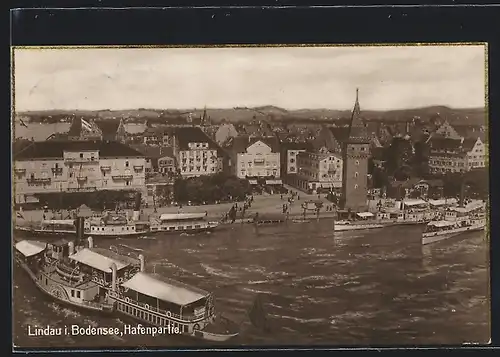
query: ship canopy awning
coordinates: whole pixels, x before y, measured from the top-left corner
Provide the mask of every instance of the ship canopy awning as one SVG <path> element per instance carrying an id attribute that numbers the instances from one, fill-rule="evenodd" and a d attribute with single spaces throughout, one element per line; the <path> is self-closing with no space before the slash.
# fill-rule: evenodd
<path id="1" fill-rule="evenodd" d="M 357 213 L 357 217 L 358 216 L 362 218 L 366 218 L 375 216 L 372 214 L 374 213 L 368 212 L 361 212 Z"/>
<path id="2" fill-rule="evenodd" d="M 57 225 L 55 224 L 64 225 L 74 225 L 74 220 L 58 220 L 52 219 L 54 220 L 44 220 L 43 219 L 42 224 L 48 225 L 52 224 Z"/>
<path id="3" fill-rule="evenodd" d="M 46 243 L 41 242 L 37 241 L 31 241 L 25 240 L 18 242 L 15 246 L 15 248 L 22 254 L 26 257 L 30 257 L 36 255 L 40 253 L 46 249 Z"/>
<path id="4" fill-rule="evenodd" d="M 86 265 L 103 272 L 110 273 L 112 272 L 111 266 L 113 263 L 116 264 L 117 270 L 118 271 L 128 266 L 129 264 L 100 254 L 91 250 L 87 248 L 85 248 L 70 256 L 69 258 L 82 264 Z"/>
<path id="5" fill-rule="evenodd" d="M 442 220 L 443 221 L 437 221 L 431 222 L 427 225 L 438 227 L 446 227 L 455 225 L 455 222 Z"/>
<path id="6" fill-rule="evenodd" d="M 186 285 L 185 284 L 162 277 L 155 274 L 151 274 L 140 272 L 135 275 L 123 284 L 121 285 L 125 288 L 130 289 L 142 294 L 167 302 L 173 303 L 179 306 L 184 306 L 197 301 L 209 295 L 209 293 L 200 289 Z"/>
<path id="7" fill-rule="evenodd" d="M 256 179 L 249 179 L 248 181 L 250 185 L 257 185 L 258 183 Z"/>
<path id="8" fill-rule="evenodd" d="M 410 199 L 408 200 L 404 200 L 403 202 L 405 206 L 409 206 L 426 205 L 427 203 L 427 202 L 423 200 L 419 199 Z"/>
<path id="9" fill-rule="evenodd" d="M 161 214 L 160 216 L 160 220 L 164 221 L 179 220 L 183 220 L 198 219 L 202 218 L 206 216 L 206 213 L 179 213 L 177 214 Z"/>

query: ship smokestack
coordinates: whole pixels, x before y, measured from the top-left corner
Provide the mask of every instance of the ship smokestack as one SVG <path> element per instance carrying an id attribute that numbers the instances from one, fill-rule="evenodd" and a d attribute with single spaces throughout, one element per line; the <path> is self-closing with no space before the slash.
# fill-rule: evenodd
<path id="1" fill-rule="evenodd" d="M 140 211 L 135 210 L 133 211 L 132 220 L 134 221 L 138 221 L 140 216 Z"/>
<path id="2" fill-rule="evenodd" d="M 112 276 L 112 291 L 115 292 L 116 292 L 117 288 L 116 284 L 117 276 L 117 267 L 115 263 L 113 263 L 111 264 Z"/>
<path id="3" fill-rule="evenodd" d="M 139 219 L 141 207 L 142 196 L 140 192 L 137 192 L 135 196 L 135 201 L 133 213 L 132 218 L 133 221 L 138 221 Z"/>
<path id="4" fill-rule="evenodd" d="M 68 255 L 70 256 L 74 254 L 75 253 L 75 249 L 74 242 L 70 241 L 68 244 Z"/>
<path id="5" fill-rule="evenodd" d="M 140 264 L 140 272 L 144 272 L 145 270 L 145 259 L 144 255 L 140 254 L 139 256 Z"/>
<path id="6" fill-rule="evenodd" d="M 88 248 L 91 249 L 92 249 L 94 245 L 93 244 L 93 238 L 89 236 L 87 240 L 88 240 Z"/>

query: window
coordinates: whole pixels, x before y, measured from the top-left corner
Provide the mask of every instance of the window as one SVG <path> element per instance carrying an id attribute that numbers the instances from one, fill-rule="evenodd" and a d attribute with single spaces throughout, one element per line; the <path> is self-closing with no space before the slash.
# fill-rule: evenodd
<path id="1" fill-rule="evenodd" d="M 76 294 L 77 294 L 77 298 L 81 298 L 81 291 L 77 291 Z"/>
<path id="2" fill-rule="evenodd" d="M 359 175 L 358 172 L 355 172 L 354 176 L 356 179 Z"/>
<path id="3" fill-rule="evenodd" d="M 83 156 L 83 153 L 80 153 L 80 158 L 83 158 L 84 154 Z"/>
<path id="4" fill-rule="evenodd" d="M 125 163 L 125 167 L 129 167 L 129 161 L 126 161 Z"/>
<path id="5" fill-rule="evenodd" d="M 75 295 L 75 290 L 71 289 L 71 297 L 74 297 Z"/>
<path id="6" fill-rule="evenodd" d="M 356 159 L 355 164 L 358 165 L 360 164 L 358 159 L 357 161 Z"/>
<path id="7" fill-rule="evenodd" d="M 357 189 L 358 187 L 358 185 L 356 183 L 354 186 L 354 189 Z"/>
<path id="8" fill-rule="evenodd" d="M 295 161 L 294 157 L 293 159 L 292 157 L 290 160 L 290 163 L 294 163 Z"/>

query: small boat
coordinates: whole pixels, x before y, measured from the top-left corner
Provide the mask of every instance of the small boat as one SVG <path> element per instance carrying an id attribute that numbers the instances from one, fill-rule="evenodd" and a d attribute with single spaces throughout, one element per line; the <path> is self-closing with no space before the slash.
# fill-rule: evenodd
<path id="1" fill-rule="evenodd" d="M 422 244 L 424 245 L 444 240 L 461 234 L 467 232 L 484 230 L 486 223 L 486 216 L 484 208 L 484 205 L 473 204 L 473 205 L 466 207 L 454 207 L 448 208 L 445 212 L 445 220 L 430 221 L 422 234 Z"/>
<path id="2" fill-rule="evenodd" d="M 219 226 L 219 223 L 214 221 L 209 221 L 206 219 L 207 215 L 206 213 L 177 213 L 175 214 L 161 214 L 159 218 L 154 220 L 151 224 L 150 229 L 151 233 L 189 233 L 187 234 L 194 233 L 211 232 Z"/>
<path id="3" fill-rule="evenodd" d="M 57 242 L 50 243 L 28 240 L 19 241 L 15 245 L 15 260 L 41 291 L 58 302 L 78 308 L 106 313 L 112 313 L 114 309 L 114 304 L 108 300 L 108 293 L 112 271 L 110 264 L 119 266 L 122 280 L 126 277 L 135 273 L 138 269 L 139 263 L 134 264 L 131 257 L 119 256 L 110 251 L 93 248 L 92 238 L 89 238 L 89 247 L 78 246 L 75 250 L 74 242 L 62 240 Z"/>
<path id="4" fill-rule="evenodd" d="M 373 229 L 384 228 L 385 226 L 384 224 L 374 223 L 366 223 L 362 221 L 359 222 L 359 223 L 346 220 L 342 220 L 340 221 L 336 221 L 334 224 L 334 230 L 335 232 L 339 231 L 343 231 L 364 230 Z"/>

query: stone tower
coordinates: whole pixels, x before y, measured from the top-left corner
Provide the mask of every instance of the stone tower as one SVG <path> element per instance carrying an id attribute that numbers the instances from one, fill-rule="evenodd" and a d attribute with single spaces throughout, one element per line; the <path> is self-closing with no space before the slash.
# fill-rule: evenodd
<path id="1" fill-rule="evenodd" d="M 358 89 L 356 89 L 356 99 L 349 126 L 348 132 L 342 143 L 343 168 L 342 183 L 342 195 L 340 204 L 341 208 L 347 210 L 351 209 L 352 212 L 361 212 L 366 211 L 368 207 L 367 203 L 368 183 L 367 177 L 368 173 L 368 162 L 370 146 L 370 139 L 365 126 L 361 118 L 361 114 L 358 95 Z"/>

